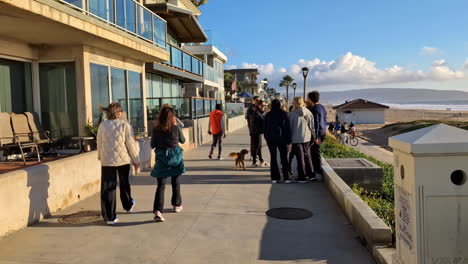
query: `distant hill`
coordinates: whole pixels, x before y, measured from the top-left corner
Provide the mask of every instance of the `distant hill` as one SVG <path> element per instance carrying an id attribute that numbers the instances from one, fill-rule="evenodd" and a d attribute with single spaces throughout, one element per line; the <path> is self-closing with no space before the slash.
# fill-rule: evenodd
<path id="1" fill-rule="evenodd" d="M 370 89 L 362 89 L 342 91 L 325 92 L 321 92 L 321 102 L 334 104 L 341 103 L 347 100 L 352 100 L 360 98 L 381 103 L 410 104 L 468 104 L 468 92 L 452 90 L 414 89 L 416 88 L 374 88 Z"/>

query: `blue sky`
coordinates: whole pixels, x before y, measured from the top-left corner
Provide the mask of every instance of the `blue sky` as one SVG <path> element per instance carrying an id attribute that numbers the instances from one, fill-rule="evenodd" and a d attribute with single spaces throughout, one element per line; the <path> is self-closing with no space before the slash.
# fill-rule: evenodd
<path id="1" fill-rule="evenodd" d="M 271 0 L 209 0 L 207 5 L 203 6 L 200 21 L 205 30 L 214 30 L 218 39 L 223 42 L 229 57 L 228 68 L 256 67 L 266 77 L 275 82 L 286 73 L 298 78 L 297 66 L 309 66 L 312 70 L 311 81 L 315 86 L 328 88 L 332 90 L 352 88 L 377 87 L 424 87 L 442 89 L 468 89 L 468 70 L 468 28 L 467 24 L 468 0 L 405 0 L 380 1 L 374 0 L 291 0 L 287 1 Z"/>

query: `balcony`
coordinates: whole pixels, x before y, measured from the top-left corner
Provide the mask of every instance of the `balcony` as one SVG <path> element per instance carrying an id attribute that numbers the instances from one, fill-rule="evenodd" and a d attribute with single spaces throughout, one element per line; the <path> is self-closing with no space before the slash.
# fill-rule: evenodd
<path id="1" fill-rule="evenodd" d="M 167 44 L 167 48 L 170 54 L 170 61 L 166 62 L 165 64 L 186 72 L 200 76 L 203 76 L 204 70 L 204 62 L 198 58 L 186 52 L 181 49 L 170 44 Z"/>
<path id="2" fill-rule="evenodd" d="M 89 16 L 93 17 L 118 28 L 130 34 L 138 37 L 162 48 L 166 49 L 166 21 L 161 18 L 145 7 L 136 1 L 132 0 L 56 0 L 82 12 Z"/>

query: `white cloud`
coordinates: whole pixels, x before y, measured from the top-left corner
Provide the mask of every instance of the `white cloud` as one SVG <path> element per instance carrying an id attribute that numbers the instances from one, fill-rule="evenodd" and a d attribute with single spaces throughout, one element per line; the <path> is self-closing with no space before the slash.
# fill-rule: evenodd
<path id="1" fill-rule="evenodd" d="M 434 56 L 443 55 L 443 52 L 439 49 L 435 47 L 423 46 L 420 51 L 420 55 L 427 56 Z"/>
<path id="2" fill-rule="evenodd" d="M 235 65 L 226 65 L 225 68 L 226 69 L 228 70 L 237 69 L 237 66 Z"/>
<path id="3" fill-rule="evenodd" d="M 393 84 L 432 81 L 442 81 L 460 79 L 465 78 L 465 72 L 450 68 L 445 60 L 435 60 L 426 71 L 418 70 L 409 70 L 396 65 L 386 68 L 378 68 L 375 62 L 368 60 L 364 57 L 358 56 L 349 52 L 344 55 L 339 57 L 335 60 L 327 61 L 323 61 L 317 58 L 312 60 L 299 59 L 297 63 L 287 68 L 282 68 L 276 69 L 272 63 L 261 65 L 253 63 L 243 63 L 240 68 L 258 68 L 261 79 L 267 77 L 270 81 L 270 87 L 277 87 L 284 74 L 288 74 L 292 76 L 298 84 L 302 82 L 303 78 L 301 69 L 305 66 L 309 68 L 308 80 L 310 85 L 319 86 L 339 85 L 360 86 L 370 85 Z M 465 64 L 465 68 L 468 68 L 468 58 Z"/>
<path id="4" fill-rule="evenodd" d="M 260 75 L 269 76 L 273 74 L 275 70 L 274 65 L 271 63 L 269 63 L 265 65 L 260 65 L 253 63 L 245 63 L 245 62 L 241 64 L 241 68 L 254 68 L 259 70 Z"/>
<path id="5" fill-rule="evenodd" d="M 444 59 L 440 59 L 442 60 L 437 60 L 433 61 L 432 65 L 433 67 L 446 66 L 447 63 L 446 62 Z"/>
<path id="6" fill-rule="evenodd" d="M 448 67 L 446 62 L 444 61 L 446 60 L 437 60 L 439 61 L 434 61 L 431 67 L 428 77 L 433 80 L 436 81 L 440 81 L 456 79 L 461 79 L 465 77 L 465 74 L 461 71 L 454 70 Z"/>

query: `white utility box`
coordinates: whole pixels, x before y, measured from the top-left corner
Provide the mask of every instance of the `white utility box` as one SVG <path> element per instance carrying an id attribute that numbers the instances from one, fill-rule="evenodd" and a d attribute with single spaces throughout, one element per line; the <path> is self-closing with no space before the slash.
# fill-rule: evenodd
<path id="1" fill-rule="evenodd" d="M 468 264 L 468 185 L 467 181 L 468 165 L 468 131 L 446 125 L 440 124 L 390 138 L 389 143 L 394 152 L 394 168 L 396 232 L 396 252 L 393 258 L 393 264 Z"/>

